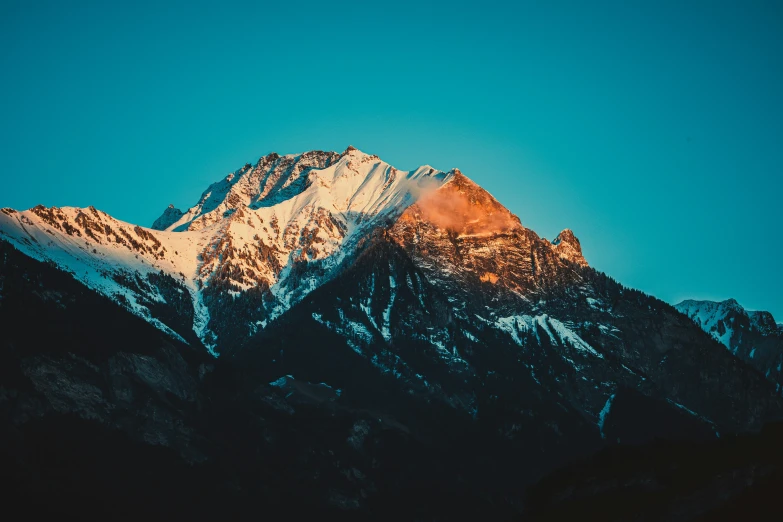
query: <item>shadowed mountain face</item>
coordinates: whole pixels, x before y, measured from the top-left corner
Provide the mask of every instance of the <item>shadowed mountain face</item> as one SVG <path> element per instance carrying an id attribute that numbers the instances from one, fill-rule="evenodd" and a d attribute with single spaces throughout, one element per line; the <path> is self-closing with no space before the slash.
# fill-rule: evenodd
<path id="1" fill-rule="evenodd" d="M 276 508 L 300 515 L 329 512 L 360 518 L 447 520 L 469 515 L 498 520 L 524 512 L 524 488 L 557 467 L 613 444 L 643 444 L 658 436 L 678 440 L 706 440 L 758 429 L 783 414 L 783 401 L 775 385 L 673 307 L 622 285 L 589 267 L 574 233 L 566 229 L 552 243 L 540 237 L 460 171 L 441 172 L 426 166 L 406 173 L 350 147 L 343 154 L 316 152 L 287 156 L 269 155 L 209 187 L 195 206 L 184 212 L 169 207 L 151 229 L 123 223 L 95 209 L 3 209 L 0 219 L 0 324 L 2 331 L 0 382 L 4 461 L 22 479 L 11 488 L 21 500 L 44 488 L 66 512 L 105 518 L 108 507 L 94 499 L 150 498 L 150 505 L 134 504 L 126 516 L 157 516 L 152 504 L 196 518 L 215 518 L 226 503 L 236 518 L 255 518 Z M 138 480 L 100 480 L 112 464 Z M 773 331 L 774 319 L 753 315 L 756 330 Z M 178 484 L 167 497 L 151 485 Z"/>
<path id="2" fill-rule="evenodd" d="M 763 520 L 775 518 L 783 479 L 783 452 L 780 445 L 783 424 L 775 423 L 767 426 L 759 433 L 723 437 L 710 441 L 685 441 L 661 440 L 637 446 L 615 446 L 605 449 L 588 459 L 578 461 L 541 480 L 528 490 L 525 521 L 553 521 L 579 519 L 614 521 L 644 520 L 691 521 L 710 522 L 744 520 Z"/>
<path id="3" fill-rule="evenodd" d="M 698 326 L 735 355 L 760 372 L 776 386 L 776 390 L 780 391 L 783 384 L 783 331 L 769 312 L 745 310 L 736 300 L 731 299 L 721 302 L 687 300 L 675 305 L 677 309 L 690 318 Z"/>

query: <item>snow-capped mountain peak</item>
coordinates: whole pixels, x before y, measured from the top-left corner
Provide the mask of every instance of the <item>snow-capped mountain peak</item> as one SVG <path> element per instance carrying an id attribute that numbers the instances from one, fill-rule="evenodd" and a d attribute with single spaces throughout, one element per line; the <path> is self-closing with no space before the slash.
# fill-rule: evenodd
<path id="1" fill-rule="evenodd" d="M 736 317 L 748 317 L 747 312 L 735 299 L 731 298 L 720 302 L 701 300 L 686 300 L 674 306 L 681 312 L 686 315 L 705 331 L 710 334 L 718 341 L 728 348 L 731 348 L 731 339 L 734 333 L 733 323 Z"/>
<path id="2" fill-rule="evenodd" d="M 21 212 L 5 208 L 0 216 L 0 236 L 35 259 L 52 261 L 89 286 L 117 300 L 160 327 L 187 337 L 181 328 L 173 328 L 154 318 L 153 303 L 166 301 L 160 290 L 125 280 L 141 277 L 145 282 L 159 272 L 173 278 L 192 298 L 194 313 L 192 329 L 208 347 L 215 347 L 220 334 L 215 309 L 220 295 L 249 296 L 261 301 L 251 306 L 257 313 L 245 323 L 250 332 L 264 325 L 330 277 L 344 260 L 351 257 L 359 240 L 376 227 L 386 226 L 420 198 L 448 182 L 454 176 L 427 166 L 410 171 L 401 171 L 375 157 L 350 146 L 344 153 L 315 151 L 283 156 L 273 153 L 263 157 L 254 165 L 247 164 L 212 185 L 203 193 L 196 205 L 183 212 L 170 205 L 150 230 L 119 221 L 91 207 L 87 209 L 38 207 Z"/>
<path id="3" fill-rule="evenodd" d="M 783 381 L 783 332 L 778 326 L 771 313 L 764 311 L 748 311 L 734 299 L 728 299 L 723 302 L 686 300 L 674 306 L 675 308 L 690 318 L 693 322 L 737 356 L 756 368 L 779 386 Z"/>
<path id="4" fill-rule="evenodd" d="M 315 151 L 286 155 L 271 153 L 231 173 L 207 187 L 196 204 L 182 212 L 171 204 L 149 229 L 122 222 L 91 207 L 87 209 L 38 207 L 21 212 L 5 208 L 0 216 L 0 236 L 33 258 L 52 261 L 87 285 L 119 301 L 154 324 L 185 339 L 193 333 L 212 351 L 231 341 L 231 336 L 249 335 L 262 328 L 330 278 L 358 254 L 364 240 L 377 230 L 389 229 L 391 239 L 418 256 L 428 251 L 414 245 L 434 241 L 428 256 L 444 245 L 456 245 L 460 253 L 453 266 L 443 253 L 441 269 L 495 283 L 519 296 L 536 287 L 536 270 L 522 269 L 517 263 L 542 263 L 551 255 L 586 266 L 577 238 L 567 229 L 554 244 L 541 240 L 492 196 L 456 169 L 445 172 L 426 165 L 404 172 L 373 156 L 349 146 L 343 153 Z M 189 297 L 193 312 L 175 325 L 156 312 L 157 304 L 172 300 L 174 292 Z M 492 254 L 494 248 L 516 253 L 512 259 Z M 171 279 L 161 283 L 158 273 Z"/>

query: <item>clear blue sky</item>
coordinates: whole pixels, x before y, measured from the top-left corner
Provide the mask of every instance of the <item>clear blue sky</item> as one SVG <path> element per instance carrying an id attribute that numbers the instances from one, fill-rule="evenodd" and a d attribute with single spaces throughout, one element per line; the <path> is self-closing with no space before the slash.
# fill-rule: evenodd
<path id="1" fill-rule="evenodd" d="M 457 167 L 492 193 L 540 235 L 552 239 L 563 227 L 574 229 L 591 264 L 622 282 L 672 302 L 685 298 L 735 298 L 748 308 L 767 309 L 783 320 L 783 2 L 518 2 L 390 2 L 380 5 L 327 2 L 182 2 L 46 2 L 0 0 L 0 147 L 2 175 L 0 206 L 27 208 L 35 205 L 96 206 L 123 220 L 149 225 L 170 202 L 181 208 L 192 205 L 209 183 L 269 152 L 290 153 L 313 149 L 343 150 L 350 143 L 405 170 L 426 163 L 441 169 Z"/>

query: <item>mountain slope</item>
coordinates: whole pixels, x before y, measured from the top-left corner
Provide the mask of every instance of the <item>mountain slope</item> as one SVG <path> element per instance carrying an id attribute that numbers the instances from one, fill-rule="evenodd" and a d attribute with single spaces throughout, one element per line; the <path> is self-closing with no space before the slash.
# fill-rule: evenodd
<path id="1" fill-rule="evenodd" d="M 689 317 L 697 325 L 719 342 L 735 355 L 755 368 L 776 385 L 776 389 L 780 390 L 783 385 L 783 333 L 769 312 L 745 310 L 736 300 L 730 299 L 722 302 L 686 300 L 674 306 L 681 312 Z"/>
<path id="2" fill-rule="evenodd" d="M 258 361 L 260 366 L 282 373 L 300 372 L 313 361 L 306 378 L 333 383 L 339 388 L 352 389 L 351 384 L 339 382 L 347 364 L 333 363 L 339 356 L 363 358 L 412 396 L 442 403 L 477 419 L 490 414 L 504 421 L 510 439 L 547 432 L 534 442 L 540 447 L 568 434 L 562 422 L 541 422 L 540 412 L 552 410 L 536 402 L 556 398 L 558 408 L 568 412 L 569 422 L 589 423 L 584 429 L 596 437 L 604 436 L 602 425 L 606 415 L 612 411 L 613 398 L 631 389 L 692 417 L 710 433 L 756 429 L 780 411 L 780 399 L 768 383 L 665 303 L 625 288 L 591 269 L 572 264 L 569 276 L 579 280 L 581 296 L 574 292 L 569 279 L 530 291 L 531 303 L 511 292 L 503 294 L 489 281 L 463 281 L 464 273 L 443 271 L 437 279 L 427 274 L 428 263 L 418 264 L 387 232 L 370 239 L 357 261 L 332 281 L 313 292 L 267 331 L 249 338 L 237 358 Z M 313 357 L 324 328 L 339 337 L 341 343 L 321 352 L 331 363 Z M 280 345 L 281 328 L 296 330 L 296 339 Z M 280 363 L 292 350 L 299 354 L 292 362 Z M 477 285 L 471 295 L 465 288 L 471 284 Z M 449 267 L 440 251 L 441 267 Z M 525 279 L 510 282 L 517 289 Z M 723 397 L 719 403 L 711 399 L 715 394 Z"/>
<path id="3" fill-rule="evenodd" d="M 409 430 L 374 411 L 351 408 L 341 402 L 340 391 L 323 384 L 277 375 L 268 382 L 227 358 L 213 359 L 203 348 L 186 346 L 48 263 L 33 260 L 0 241 L 0 454 L 3 476 L 0 496 L 6 509 L 79 520 L 157 520 L 183 517 L 193 520 L 213 520 L 228 516 L 237 520 L 254 520 L 279 514 L 291 517 L 330 516 L 351 520 L 397 520 L 418 511 L 424 521 L 465 512 L 497 519 L 511 508 L 499 494 L 490 502 L 487 489 L 471 490 L 449 473 L 460 463 L 471 473 L 471 462 L 460 459 L 465 445 L 478 443 L 468 436 L 446 446 L 443 439 L 411 438 Z M 439 495 L 423 501 L 417 491 L 426 490 L 437 482 Z M 457 435 L 471 426 L 450 421 L 449 425 Z M 450 419 L 447 408 L 438 418 Z"/>

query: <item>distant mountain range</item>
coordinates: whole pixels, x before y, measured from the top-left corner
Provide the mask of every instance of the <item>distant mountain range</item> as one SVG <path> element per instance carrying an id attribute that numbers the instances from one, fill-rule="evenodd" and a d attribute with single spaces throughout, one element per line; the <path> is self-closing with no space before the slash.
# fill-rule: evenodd
<path id="1" fill-rule="evenodd" d="M 4 464 L 24 479 L 10 485 L 21 500 L 46 487 L 66 511 L 102 518 L 118 514 L 93 498 L 97 493 L 121 503 L 140 495 L 190 518 L 224 517 L 227 502 L 237 518 L 255 518 L 270 505 L 300 515 L 329 512 L 373 519 L 453 519 L 470 515 L 499 520 L 525 513 L 524 488 L 559 466 L 612 444 L 641 444 L 657 438 L 705 440 L 758 429 L 782 416 L 780 329 L 769 314 L 746 312 L 735 303 L 685 302 L 675 307 L 623 285 L 590 267 L 573 232 L 564 229 L 552 242 L 538 236 L 487 192 L 456 169 L 445 172 L 426 166 L 404 172 L 351 147 L 342 153 L 314 151 L 295 155 L 270 154 L 211 185 L 194 206 L 184 211 L 169 206 L 149 229 L 120 221 L 95 208 L 45 208 L 0 211 L 0 341 Z M 82 465 L 66 464 L 56 474 L 40 454 L 77 457 Z M 128 478 L 98 479 L 109 464 L 123 468 Z M 143 503 L 136 503 L 123 515 L 156 517 Z M 179 484 L 165 497 L 145 484 Z M 61 433 L 59 443 L 45 434 Z"/>
<path id="2" fill-rule="evenodd" d="M 746 311 L 734 298 L 721 302 L 687 300 L 675 305 L 678 310 L 693 320 L 697 325 L 741 359 L 764 374 L 766 378 L 775 383 L 778 390 L 783 383 L 781 371 L 783 367 L 783 329 L 768 311 Z"/>

